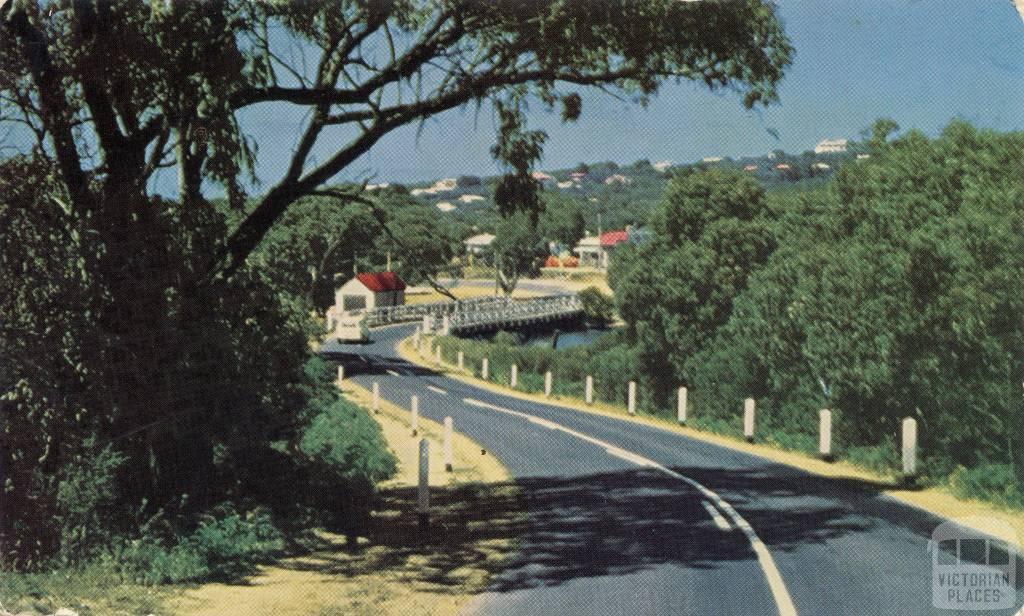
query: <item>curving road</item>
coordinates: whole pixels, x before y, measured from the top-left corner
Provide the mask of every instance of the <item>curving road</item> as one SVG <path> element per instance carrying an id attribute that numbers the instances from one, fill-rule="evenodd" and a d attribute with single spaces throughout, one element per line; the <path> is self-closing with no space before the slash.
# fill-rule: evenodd
<path id="1" fill-rule="evenodd" d="M 375 330 L 369 345 L 324 344 L 322 353 L 344 359 L 348 376 L 367 389 L 379 381 L 382 397 L 408 410 L 411 394 L 420 396 L 420 413 L 436 422 L 452 415 L 456 428 L 500 458 L 523 491 L 528 521 L 516 557 L 493 578 L 490 589 L 473 603 L 472 612 L 489 615 L 550 614 L 594 615 L 697 614 L 756 616 L 762 614 L 908 615 L 956 613 L 932 608 L 932 566 L 927 539 L 942 520 L 884 496 L 877 486 L 861 481 L 826 479 L 750 455 L 639 424 L 496 394 L 409 364 L 397 356 L 396 344 L 412 333 L 412 324 Z M 1024 595 L 1018 574 L 1018 608 Z M 987 613 L 1012 614 L 1012 609 Z"/>

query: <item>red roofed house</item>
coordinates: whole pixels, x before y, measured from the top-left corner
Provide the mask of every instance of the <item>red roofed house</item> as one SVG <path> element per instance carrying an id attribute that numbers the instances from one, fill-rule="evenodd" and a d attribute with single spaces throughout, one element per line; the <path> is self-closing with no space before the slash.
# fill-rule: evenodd
<path id="1" fill-rule="evenodd" d="M 603 233 L 599 236 L 589 236 L 584 238 L 579 242 L 574 250 L 579 256 L 579 266 L 607 269 L 611 252 L 618 244 L 629 241 L 629 227 L 623 230 L 611 231 Z"/>
<path id="2" fill-rule="evenodd" d="M 344 312 L 355 310 L 365 310 L 389 306 L 396 306 L 404 304 L 405 283 L 394 273 L 389 271 L 376 273 L 360 273 L 337 290 L 335 300 L 335 311 Z"/>

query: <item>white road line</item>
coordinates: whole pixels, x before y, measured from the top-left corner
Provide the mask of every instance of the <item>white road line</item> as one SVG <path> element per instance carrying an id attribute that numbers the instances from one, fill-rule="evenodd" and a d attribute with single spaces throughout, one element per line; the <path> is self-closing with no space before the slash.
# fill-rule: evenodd
<path id="1" fill-rule="evenodd" d="M 729 523 L 718 511 L 711 503 L 705 500 L 701 500 L 703 506 L 719 529 L 725 531 L 731 531 L 732 527 Z"/>
<path id="2" fill-rule="evenodd" d="M 519 417 L 536 424 L 560 431 L 579 439 L 602 447 L 609 454 L 642 466 L 653 468 L 689 484 L 699 491 L 729 517 L 734 525 L 744 533 L 752 547 L 765 576 L 780 616 L 797 616 L 797 611 L 778 569 L 770 552 L 747 521 L 730 505 L 716 493 L 698 482 L 653 461 L 591 436 L 576 431 L 557 423 L 522 412 L 509 409 L 470 398 L 462 398 L 465 404 L 488 409 Z"/>
<path id="3" fill-rule="evenodd" d="M 425 386 L 429 390 L 442 395 L 447 395 L 447 391 L 441 388 L 435 386 L 429 385 Z"/>
<path id="4" fill-rule="evenodd" d="M 388 368 L 387 372 L 389 375 L 397 377 L 402 376 L 400 373 L 394 370 Z"/>

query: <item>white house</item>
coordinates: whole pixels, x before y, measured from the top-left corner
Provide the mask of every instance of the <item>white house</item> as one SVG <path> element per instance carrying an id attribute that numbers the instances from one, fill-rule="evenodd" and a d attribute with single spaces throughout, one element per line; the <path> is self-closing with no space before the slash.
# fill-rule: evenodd
<path id="1" fill-rule="evenodd" d="M 446 201 L 436 203 L 436 208 L 445 213 L 450 212 L 453 210 L 457 209 L 457 207 L 451 203 Z"/>
<path id="2" fill-rule="evenodd" d="M 663 161 L 658 161 L 653 164 L 652 167 L 659 172 L 664 173 L 674 165 L 673 161 L 667 160 L 661 160 Z"/>
<path id="3" fill-rule="evenodd" d="M 406 286 L 403 280 L 392 272 L 360 273 L 339 288 L 335 295 L 335 313 L 357 310 L 366 310 L 383 307 L 403 305 L 405 301 L 405 292 Z"/>
<path id="4" fill-rule="evenodd" d="M 632 184 L 632 178 L 621 174 L 613 174 L 606 178 L 604 182 L 607 185 L 627 185 Z"/>
<path id="5" fill-rule="evenodd" d="M 474 255 L 480 255 L 488 248 L 495 238 L 493 234 L 484 233 L 473 236 L 465 240 L 464 243 L 467 254 Z"/>
<path id="6" fill-rule="evenodd" d="M 470 194 L 459 196 L 458 200 L 463 203 L 467 203 L 480 202 L 485 201 L 485 197 L 480 195 Z"/>
<path id="7" fill-rule="evenodd" d="M 848 144 L 848 139 L 826 139 L 821 141 L 816 145 L 814 150 L 816 154 L 831 153 L 839 153 L 846 152 Z"/>
<path id="8" fill-rule="evenodd" d="M 610 255 L 619 244 L 629 241 L 632 228 L 627 225 L 626 229 L 606 232 L 598 236 L 587 236 L 580 240 L 573 251 L 579 255 L 579 266 L 603 269 L 607 269 L 609 265 Z"/>

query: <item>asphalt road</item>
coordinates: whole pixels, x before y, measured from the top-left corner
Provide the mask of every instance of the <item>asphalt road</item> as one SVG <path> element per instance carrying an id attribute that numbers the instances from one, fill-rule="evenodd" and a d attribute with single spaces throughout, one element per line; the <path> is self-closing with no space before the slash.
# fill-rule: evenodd
<path id="1" fill-rule="evenodd" d="M 384 398 L 408 410 L 411 394 L 419 395 L 421 414 L 438 422 L 451 415 L 456 429 L 478 442 L 506 466 L 524 493 L 528 521 L 515 557 L 492 579 L 491 588 L 472 605 L 473 613 L 509 615 L 529 614 L 616 615 L 673 614 L 800 615 L 952 614 L 932 607 L 932 562 L 927 541 L 942 520 L 882 495 L 878 486 L 858 481 L 823 478 L 756 457 L 640 424 L 499 395 L 409 364 L 399 358 L 394 346 L 413 330 L 413 325 L 376 329 L 368 345 L 325 344 L 322 352 L 349 354 L 345 374 L 368 389 L 378 381 Z M 1020 561 L 1016 561 L 1018 609 L 1024 599 Z M 987 613 L 1014 614 L 1013 609 Z"/>

